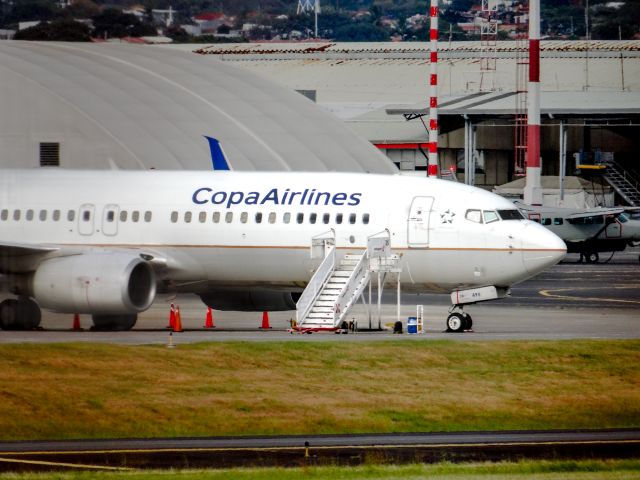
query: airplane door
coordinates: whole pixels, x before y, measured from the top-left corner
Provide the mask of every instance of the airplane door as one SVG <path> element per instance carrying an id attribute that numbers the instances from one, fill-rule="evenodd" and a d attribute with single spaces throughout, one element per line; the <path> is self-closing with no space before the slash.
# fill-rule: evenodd
<path id="1" fill-rule="evenodd" d="M 609 220 L 606 216 L 604 221 L 610 221 L 605 230 L 605 238 L 620 238 L 622 235 L 622 226 L 618 219 L 613 219 Z"/>
<path id="2" fill-rule="evenodd" d="M 430 214 L 434 200 L 434 197 L 414 197 L 410 209 L 408 221 L 408 247 L 428 247 L 429 243 L 429 224 Z"/>
<path id="3" fill-rule="evenodd" d="M 118 231 L 118 224 L 119 206 L 114 204 L 109 204 L 104 207 L 102 221 L 102 230 L 103 234 L 110 236 L 116 235 Z"/>
<path id="4" fill-rule="evenodd" d="M 94 224 L 95 206 L 92 204 L 82 204 L 79 211 L 80 212 L 78 220 L 78 232 L 82 235 L 89 235 L 93 234 L 94 230 Z"/>

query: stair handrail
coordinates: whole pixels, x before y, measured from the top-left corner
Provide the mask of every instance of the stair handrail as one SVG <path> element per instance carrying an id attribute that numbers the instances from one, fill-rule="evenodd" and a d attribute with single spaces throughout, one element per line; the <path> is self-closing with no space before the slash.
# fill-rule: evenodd
<path id="1" fill-rule="evenodd" d="M 640 191 L 640 180 L 633 174 L 626 169 L 621 166 L 617 161 L 611 161 L 606 163 L 617 174 L 622 176 L 623 180 L 628 183 L 637 190 Z"/>
<path id="2" fill-rule="evenodd" d="M 339 294 L 338 299 L 333 311 L 333 324 L 335 328 L 342 317 L 348 311 L 349 303 L 356 292 L 360 283 L 355 284 L 354 279 L 360 276 L 362 280 L 369 274 L 368 259 L 368 249 L 365 249 Z"/>
<path id="3" fill-rule="evenodd" d="M 309 281 L 305 289 L 296 304 L 296 320 L 299 325 L 305 319 L 312 307 L 316 299 L 322 290 L 326 282 L 335 268 L 336 254 L 335 245 L 329 245 L 327 254 Z"/>

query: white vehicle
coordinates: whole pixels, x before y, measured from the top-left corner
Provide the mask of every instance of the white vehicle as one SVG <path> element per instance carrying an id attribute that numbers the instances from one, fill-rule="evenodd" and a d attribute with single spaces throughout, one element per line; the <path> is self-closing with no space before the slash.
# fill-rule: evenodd
<path id="1" fill-rule="evenodd" d="M 314 239 L 324 238 L 338 261 L 363 254 L 371 238 L 383 232 L 401 270 L 400 280 L 405 291 L 451 291 L 454 306 L 506 296 L 510 287 L 559 262 L 567 251 L 561 239 L 537 223 L 525 219 L 511 202 L 491 193 L 465 185 L 434 179 L 370 174 L 206 171 L 97 171 L 42 169 L 0 171 L 0 270 L 11 292 L 17 296 L 0 304 L 0 325 L 6 329 L 34 328 L 40 323 L 40 307 L 58 312 L 92 314 L 96 329 L 130 329 L 160 292 L 196 293 L 213 309 L 246 311 L 291 310 L 323 259 L 310 256 Z M 452 331 L 469 326 L 464 313 L 452 313 L 447 322 Z M 335 301 L 335 311 L 346 306 Z"/>

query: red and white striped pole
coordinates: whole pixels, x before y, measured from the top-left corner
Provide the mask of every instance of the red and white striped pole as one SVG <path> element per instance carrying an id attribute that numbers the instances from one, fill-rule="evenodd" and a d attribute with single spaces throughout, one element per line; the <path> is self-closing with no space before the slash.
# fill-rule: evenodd
<path id="1" fill-rule="evenodd" d="M 540 142 L 540 52 L 540 0 L 529 0 L 529 78 L 528 89 L 527 130 L 526 183 L 524 191 L 524 203 L 531 205 L 542 205 Z"/>
<path id="2" fill-rule="evenodd" d="M 438 0 L 430 0 L 430 89 L 429 112 L 429 144 L 428 167 L 427 173 L 429 177 L 439 177 L 438 166 L 438 116 L 437 107 L 438 103 L 437 98 L 438 93 L 437 88 L 437 70 L 438 56 L 437 52 L 438 30 Z"/>

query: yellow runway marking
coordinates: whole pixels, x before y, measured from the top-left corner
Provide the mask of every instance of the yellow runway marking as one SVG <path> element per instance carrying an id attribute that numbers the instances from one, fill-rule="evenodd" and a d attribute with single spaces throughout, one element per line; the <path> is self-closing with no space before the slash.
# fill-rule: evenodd
<path id="1" fill-rule="evenodd" d="M 96 465 L 92 465 L 68 463 L 44 461 L 32 460 L 17 459 L 9 458 L 0 458 L 0 462 L 11 463 L 29 464 L 34 465 L 53 466 L 75 468 L 99 470 L 121 471 L 122 470 L 134 470 L 133 468 L 121 467 L 116 467 Z M 32 452 L 32 454 L 39 454 L 35 452 Z"/>
<path id="2" fill-rule="evenodd" d="M 587 301 L 601 301 L 623 303 L 640 304 L 640 300 L 616 299 L 611 298 L 589 297 L 583 297 L 567 295 L 562 295 L 558 293 L 552 293 L 555 292 L 569 292 L 582 290 L 611 289 L 615 290 L 632 289 L 640 289 L 640 284 L 636 285 L 614 286 L 584 287 L 571 287 L 548 290 L 543 290 L 539 291 L 540 294 L 547 297 L 566 300 Z"/>

